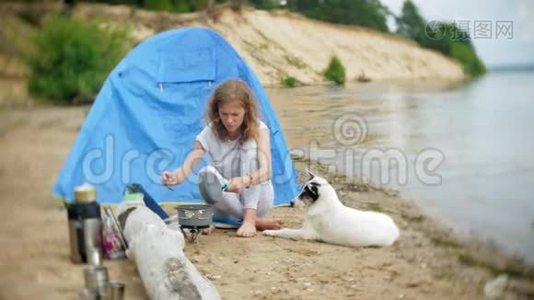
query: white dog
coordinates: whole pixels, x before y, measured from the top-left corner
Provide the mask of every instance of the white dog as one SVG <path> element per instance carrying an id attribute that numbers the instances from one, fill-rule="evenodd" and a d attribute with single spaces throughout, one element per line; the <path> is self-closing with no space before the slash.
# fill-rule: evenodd
<path id="1" fill-rule="evenodd" d="M 303 189 L 297 198 L 296 203 L 300 201 L 309 206 L 302 228 L 296 229 L 264 230 L 264 235 L 296 239 L 318 240 L 329 243 L 355 247 L 374 246 L 391 246 L 399 236 L 399 230 L 391 218 L 386 214 L 370 211 L 362 211 L 344 206 L 338 198 L 335 190 L 326 180 L 307 171 L 311 176 L 310 180 L 306 182 Z"/>

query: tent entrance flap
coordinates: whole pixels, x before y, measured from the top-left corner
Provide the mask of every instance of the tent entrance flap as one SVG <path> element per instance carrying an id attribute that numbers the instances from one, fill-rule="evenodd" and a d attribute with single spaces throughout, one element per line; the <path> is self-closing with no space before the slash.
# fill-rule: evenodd
<path id="1" fill-rule="evenodd" d="M 160 57 L 158 73 L 158 83 L 179 83 L 201 81 L 213 81 L 215 78 L 215 58 L 214 49 L 202 49 L 191 51 L 176 50 L 172 51 L 166 51 L 164 47 L 160 53 Z"/>

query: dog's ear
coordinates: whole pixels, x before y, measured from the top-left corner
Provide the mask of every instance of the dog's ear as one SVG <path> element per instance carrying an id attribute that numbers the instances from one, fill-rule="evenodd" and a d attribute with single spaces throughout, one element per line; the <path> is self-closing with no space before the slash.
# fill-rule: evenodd
<path id="1" fill-rule="evenodd" d="M 317 176 L 308 169 L 306 169 L 307 174 L 308 172 L 309 177 L 308 181 L 313 179 L 313 178 Z"/>

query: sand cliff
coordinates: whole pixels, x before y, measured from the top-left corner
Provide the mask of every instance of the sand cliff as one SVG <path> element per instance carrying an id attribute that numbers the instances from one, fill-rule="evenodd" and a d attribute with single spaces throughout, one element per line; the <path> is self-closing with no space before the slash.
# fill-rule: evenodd
<path id="1" fill-rule="evenodd" d="M 228 7 L 219 9 L 209 14 L 202 13 L 192 14 L 173 14 L 142 11 L 122 6 L 81 5 L 77 10 L 78 16 L 108 16 L 111 22 L 129 22 L 134 29 L 134 35 L 137 40 L 141 40 L 162 30 L 187 26 L 203 26 L 212 28 L 222 34 L 236 49 L 258 75 L 263 84 L 273 86 L 280 84 L 281 79 L 290 75 L 303 84 L 316 84 L 324 82 L 322 73 L 333 55 L 337 55 L 346 68 L 347 81 L 355 81 L 361 74 L 372 80 L 393 79 L 424 79 L 456 81 L 466 78 L 459 64 L 437 52 L 424 49 L 409 40 L 390 34 L 385 34 L 372 30 L 359 27 L 335 25 L 308 19 L 296 14 L 283 11 L 264 11 L 245 8 L 234 10 Z"/>

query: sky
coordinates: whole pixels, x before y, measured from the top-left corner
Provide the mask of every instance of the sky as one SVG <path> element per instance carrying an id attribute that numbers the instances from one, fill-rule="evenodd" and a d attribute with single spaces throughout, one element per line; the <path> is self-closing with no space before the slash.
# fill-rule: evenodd
<path id="1" fill-rule="evenodd" d="M 490 0 L 486 1 L 478 0 L 413 0 L 422 16 L 428 21 L 444 21 L 455 22 L 465 28 L 470 33 L 477 52 L 488 67 L 508 65 L 534 64 L 534 0 Z M 379 0 L 395 14 L 400 13 L 404 0 Z M 483 34 L 475 28 L 475 24 L 491 24 L 491 30 Z M 393 22 L 389 22 L 391 27 Z"/>

